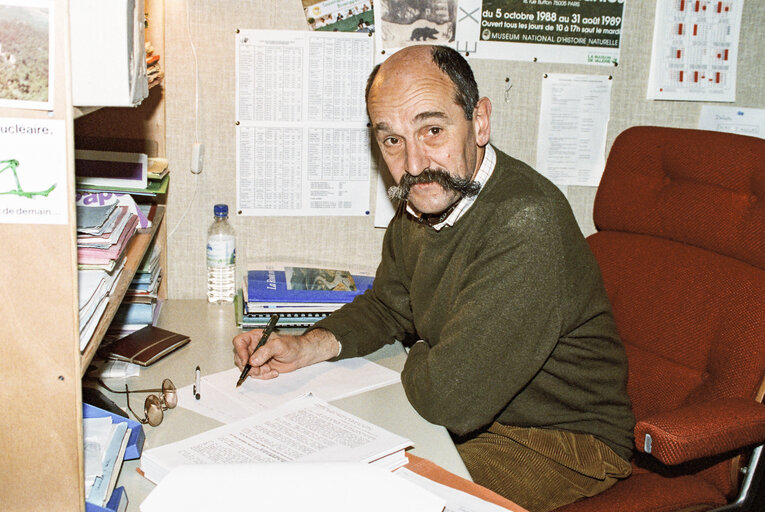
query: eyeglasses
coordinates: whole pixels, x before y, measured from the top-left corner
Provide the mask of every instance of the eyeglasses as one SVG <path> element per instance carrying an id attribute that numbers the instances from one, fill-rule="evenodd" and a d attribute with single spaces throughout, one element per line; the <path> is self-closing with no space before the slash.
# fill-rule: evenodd
<path id="1" fill-rule="evenodd" d="M 111 392 L 116 393 L 126 393 L 127 407 L 140 423 L 152 426 L 157 426 L 161 424 L 164 415 L 163 411 L 175 408 L 178 402 L 178 397 L 176 388 L 170 379 L 163 380 L 161 389 L 153 389 L 129 390 L 126 383 L 124 392 L 112 389 L 99 379 L 99 384 Z M 160 396 L 153 394 L 146 397 L 144 404 L 144 418 L 139 417 L 132 409 L 130 405 L 130 393 L 150 392 L 149 393 L 162 391 Z"/>

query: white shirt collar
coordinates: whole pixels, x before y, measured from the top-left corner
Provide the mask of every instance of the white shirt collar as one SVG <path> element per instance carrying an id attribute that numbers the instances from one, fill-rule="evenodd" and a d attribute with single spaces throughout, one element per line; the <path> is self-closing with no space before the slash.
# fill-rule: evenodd
<path id="1" fill-rule="evenodd" d="M 492 174 L 496 164 L 496 154 L 491 144 L 486 144 L 483 159 L 474 179 L 481 185 L 481 190 Z M 444 226 L 453 226 L 472 205 L 480 193 L 480 189 L 477 195 L 470 197 L 465 197 L 461 198 L 455 207 L 447 217 L 442 221 L 432 226 L 435 230 L 440 231 Z M 418 213 L 407 203 L 406 209 L 409 214 L 416 218 L 420 218 L 421 214 Z"/>

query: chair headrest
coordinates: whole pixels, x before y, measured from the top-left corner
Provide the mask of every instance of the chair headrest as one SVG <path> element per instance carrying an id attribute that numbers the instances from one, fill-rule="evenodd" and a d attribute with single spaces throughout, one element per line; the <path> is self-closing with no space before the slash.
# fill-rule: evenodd
<path id="1" fill-rule="evenodd" d="M 598 230 L 630 232 L 660 237 L 700 247 L 735 258 L 765 270 L 765 140 L 741 135 L 700 130 L 645 126 L 628 128 L 616 138 L 609 154 L 594 205 L 594 221 Z"/>

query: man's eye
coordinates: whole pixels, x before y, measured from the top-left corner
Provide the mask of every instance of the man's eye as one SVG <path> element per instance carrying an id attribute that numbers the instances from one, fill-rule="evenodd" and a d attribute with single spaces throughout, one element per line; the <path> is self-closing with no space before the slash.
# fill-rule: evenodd
<path id="1" fill-rule="evenodd" d="M 389 145 L 395 145 L 399 143 L 399 139 L 395 137 L 388 137 L 384 139 L 384 144 Z"/>
<path id="2" fill-rule="evenodd" d="M 430 134 L 433 135 L 437 135 L 441 132 L 441 128 L 439 127 L 431 127 L 429 130 Z"/>

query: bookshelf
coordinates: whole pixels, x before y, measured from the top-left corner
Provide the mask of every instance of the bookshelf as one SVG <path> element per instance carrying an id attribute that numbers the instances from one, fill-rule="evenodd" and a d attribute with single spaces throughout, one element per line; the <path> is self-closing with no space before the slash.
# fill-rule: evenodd
<path id="1" fill-rule="evenodd" d="M 146 150 L 152 156 L 165 156 L 164 92 L 162 85 L 151 88 L 149 97 L 137 108 L 77 108 L 73 106 L 70 50 L 69 7 L 74 0 L 55 0 L 49 12 L 53 53 L 52 64 L 51 110 L 0 107 L 0 118 L 62 123 L 66 148 L 64 162 L 58 162 L 66 175 L 57 186 L 69 199 L 63 223 L 51 224 L 0 223 L 0 319 L 0 404 L 4 417 L 0 437 L 0 459 L 5 475 L 0 481 L 0 507 L 4 510 L 85 510 L 83 474 L 82 419 L 82 378 L 144 254 L 153 241 L 162 247 L 163 284 L 159 296 L 166 297 L 165 213 L 166 197 L 157 196 L 158 213 L 151 228 L 135 235 L 128 246 L 126 266 L 105 313 L 84 351 L 79 349 L 79 324 L 74 163 L 74 149 L 81 144 L 100 145 L 99 149 Z M 164 0 L 144 0 L 149 22 L 145 36 L 164 59 Z"/>

